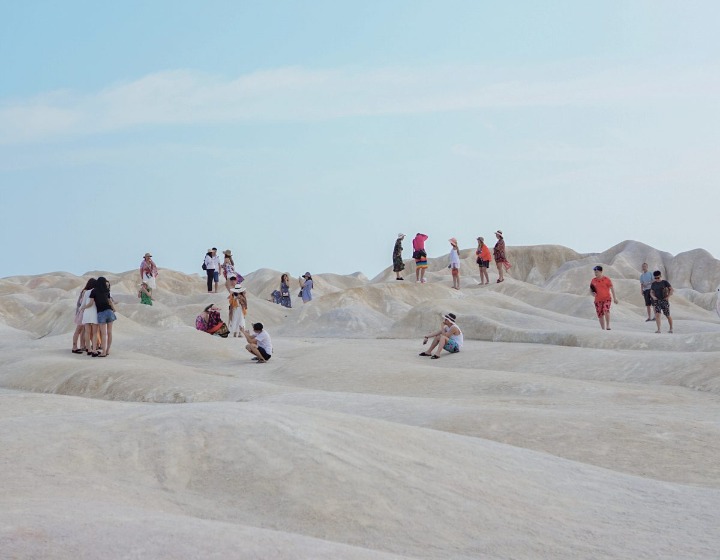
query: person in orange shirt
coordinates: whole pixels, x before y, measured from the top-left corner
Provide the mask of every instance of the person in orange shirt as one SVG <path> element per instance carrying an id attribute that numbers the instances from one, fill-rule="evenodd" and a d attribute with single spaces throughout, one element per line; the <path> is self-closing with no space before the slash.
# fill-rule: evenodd
<path id="1" fill-rule="evenodd" d="M 590 291 L 595 295 L 595 306 L 597 314 L 602 330 L 610 330 L 610 312 L 611 302 L 618 303 L 612 282 L 609 278 L 603 275 L 603 270 L 602 266 L 598 265 L 593 268 L 595 276 L 591 281 L 590 286 Z"/>
<path id="2" fill-rule="evenodd" d="M 476 262 L 479 267 L 481 281 L 479 285 L 484 285 L 489 284 L 488 268 L 492 257 L 489 247 L 484 242 L 484 237 L 477 237 L 478 247 L 476 251 Z"/>

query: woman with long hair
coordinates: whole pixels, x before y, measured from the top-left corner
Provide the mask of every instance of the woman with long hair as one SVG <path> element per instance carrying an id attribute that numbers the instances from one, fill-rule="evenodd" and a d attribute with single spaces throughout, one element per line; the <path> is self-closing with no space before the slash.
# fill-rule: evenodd
<path id="1" fill-rule="evenodd" d="M 496 282 L 500 283 L 504 281 L 504 271 L 509 270 L 511 266 L 509 261 L 507 259 L 505 251 L 505 243 L 503 233 L 500 229 L 495 232 L 497 240 L 493 250 L 493 255 L 495 259 L 499 277 Z"/>
<path id="2" fill-rule="evenodd" d="M 97 322 L 97 309 L 94 302 L 90 298 L 90 294 L 97 284 L 97 279 L 91 278 L 86 284 L 84 291 L 83 299 L 81 304 L 82 316 L 82 322 L 84 329 L 85 346 L 87 354 L 93 356 L 97 356 L 97 349 L 99 345 L 97 342 L 98 327 Z"/>
<path id="3" fill-rule="evenodd" d="M 110 293 L 110 282 L 104 277 L 98 277 L 95 288 L 91 291 L 89 299 L 93 302 L 97 310 L 97 317 L 98 327 L 100 334 L 101 347 L 102 353 L 98 352 L 93 356 L 102 357 L 106 357 L 109 353 L 112 342 L 112 324 L 116 319 L 114 303 Z"/>
<path id="4" fill-rule="evenodd" d="M 73 335 L 72 346 L 72 353 L 78 354 L 82 354 L 86 349 L 84 333 L 85 331 L 85 326 L 83 322 L 84 311 L 83 307 L 86 303 L 85 296 L 88 291 L 94 287 L 95 279 L 93 277 L 87 281 L 85 286 L 80 293 L 76 305 L 75 319 L 74 320 L 76 327 Z M 83 344 L 83 348 L 78 348 L 78 344 L 79 342 Z"/>

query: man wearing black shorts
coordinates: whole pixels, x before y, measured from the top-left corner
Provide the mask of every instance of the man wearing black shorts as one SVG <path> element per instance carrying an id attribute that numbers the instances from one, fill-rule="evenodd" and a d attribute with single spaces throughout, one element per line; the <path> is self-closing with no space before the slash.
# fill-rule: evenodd
<path id="1" fill-rule="evenodd" d="M 253 324 L 253 335 L 247 330 L 243 329 L 243 333 L 248 343 L 245 348 L 254 355 L 253 359 L 260 363 L 264 363 L 270 360 L 273 351 L 270 337 L 268 332 L 264 330 L 263 324 L 258 322 L 258 323 Z"/>
<path id="2" fill-rule="evenodd" d="M 653 302 L 650 294 L 650 290 L 653 279 L 653 275 L 648 270 L 648 264 L 643 262 L 641 267 L 642 273 L 640 276 L 641 291 L 645 304 L 647 312 L 647 317 L 646 322 L 652 321 L 651 310 L 653 306 Z"/>
<path id="3" fill-rule="evenodd" d="M 662 279 L 661 271 L 657 270 L 653 272 L 654 280 L 651 285 L 651 297 L 654 303 L 655 317 L 657 328 L 656 333 L 661 333 L 661 318 L 663 313 L 666 317 L 669 324 L 669 333 L 673 333 L 673 322 L 670 313 L 669 298 L 673 293 L 673 289 L 669 282 Z"/>

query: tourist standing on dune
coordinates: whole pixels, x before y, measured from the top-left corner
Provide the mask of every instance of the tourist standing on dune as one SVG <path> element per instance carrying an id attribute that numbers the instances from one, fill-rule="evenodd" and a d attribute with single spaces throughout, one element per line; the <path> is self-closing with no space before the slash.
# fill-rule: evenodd
<path id="1" fill-rule="evenodd" d="M 144 256 L 140 266 L 140 277 L 141 283 L 143 282 L 147 283 L 148 287 L 153 291 L 156 287 L 156 279 L 158 275 L 158 268 L 152 259 L 152 255 L 147 252 Z"/>
<path id="2" fill-rule="evenodd" d="M 72 346 L 72 353 L 81 354 L 85 351 L 87 347 L 85 341 L 85 325 L 83 324 L 84 310 L 84 305 L 87 303 L 86 296 L 94 286 L 95 282 L 95 278 L 92 278 L 87 281 L 85 286 L 80 293 L 76 303 L 75 322 L 76 328 L 73 335 Z M 79 348 L 77 344 L 82 344 L 84 348 Z"/>
<path id="3" fill-rule="evenodd" d="M 229 305 L 229 328 L 234 337 L 238 337 L 246 327 L 245 318 L 248 307 L 245 287 L 237 284 L 232 290 L 228 297 Z"/>
<path id="4" fill-rule="evenodd" d="M 450 261 L 449 268 L 451 269 L 452 281 L 453 285 L 451 286 L 458 291 L 460 288 L 459 272 L 460 268 L 460 261 L 458 244 L 455 237 L 448 239 L 451 245 L 451 249 L 449 257 Z"/>
<path id="5" fill-rule="evenodd" d="M 593 268 L 595 276 L 591 281 L 590 286 L 590 290 L 594 295 L 594 302 L 597 315 L 602 329 L 605 330 L 611 330 L 610 325 L 610 312 L 611 302 L 618 303 L 612 282 L 608 277 L 603 275 L 603 267 L 598 265 Z"/>
<path id="6" fill-rule="evenodd" d="M 653 320 L 651 316 L 651 309 L 653 305 L 653 301 L 650 293 L 651 291 L 651 286 L 653 282 L 653 275 L 648 270 L 648 263 L 642 263 L 641 268 L 642 272 L 640 276 L 640 282 L 641 294 L 644 300 L 646 306 L 647 314 L 646 322 L 649 322 Z"/>
<path id="7" fill-rule="evenodd" d="M 669 333 L 673 333 L 673 322 L 670 313 L 669 297 L 675 292 L 668 281 L 662 279 L 661 271 L 657 270 L 653 272 L 654 280 L 651 285 L 651 297 L 654 303 L 655 317 L 657 328 L 656 333 L 661 333 L 661 322 L 662 314 L 666 315 L 669 325 Z"/>
<path id="8" fill-rule="evenodd" d="M 301 288 L 299 296 L 302 298 L 304 304 L 312 300 L 312 290 L 314 286 L 311 274 L 307 271 L 304 275 L 299 278 L 299 282 Z"/>
<path id="9" fill-rule="evenodd" d="M 489 284 L 488 268 L 492 257 L 489 247 L 484 242 L 484 237 L 477 237 L 478 245 L 476 252 L 476 263 L 478 264 L 480 273 L 480 285 L 484 285 Z"/>
<path id="10" fill-rule="evenodd" d="M 213 282 L 214 284 L 214 293 L 217 293 L 217 290 L 219 282 L 219 270 L 220 266 L 219 259 L 217 255 L 217 248 L 208 249 L 208 250 L 204 259 L 203 267 L 205 268 L 207 275 L 207 283 L 208 293 L 213 293 Z"/>
<path id="11" fill-rule="evenodd" d="M 439 359 L 443 349 L 451 353 L 458 353 L 463 345 L 463 335 L 456 323 L 456 315 L 452 313 L 444 315 L 439 331 L 427 334 L 424 338 L 423 345 L 427 343 L 429 338 L 433 338 L 433 342 L 427 351 L 420 352 L 419 356 L 431 356 L 431 359 Z M 436 353 L 432 352 L 437 347 Z"/>
<path id="12" fill-rule="evenodd" d="M 97 349 L 99 345 L 97 341 L 98 330 L 97 319 L 97 309 L 93 300 L 90 299 L 90 294 L 97 284 L 97 279 L 91 278 L 86 284 L 84 297 L 81 306 L 83 315 L 82 319 L 85 335 L 85 346 L 87 354 L 93 356 L 97 356 Z"/>
<path id="13" fill-rule="evenodd" d="M 504 271 L 508 270 L 511 266 L 506 257 L 504 236 L 502 230 L 497 230 L 495 233 L 497 240 L 493 250 L 493 255 L 495 259 L 499 277 L 496 283 L 504 282 Z"/>
<path id="14" fill-rule="evenodd" d="M 232 257 L 232 253 L 230 249 L 223 251 L 224 257 L 224 261 L 222 265 L 222 271 L 225 282 L 225 286 L 228 292 L 231 293 L 236 284 L 240 284 L 244 279 L 236 271 L 234 267 L 234 261 Z"/>
<path id="15" fill-rule="evenodd" d="M 102 352 L 94 354 L 94 356 L 101 357 L 106 357 L 109 353 L 112 342 L 112 324 L 116 319 L 114 303 L 110 293 L 110 282 L 104 277 L 99 277 L 94 288 L 90 294 L 90 301 L 93 302 L 97 310 L 97 321 L 100 334 L 100 340 Z"/>
<path id="16" fill-rule="evenodd" d="M 428 236 L 418 232 L 412 242 L 413 248 L 413 259 L 415 260 L 416 268 L 416 282 L 425 283 L 425 272 L 427 268 L 427 254 L 425 248 L 425 242 L 428 238 Z"/>
<path id="17" fill-rule="evenodd" d="M 393 255 L 393 270 L 396 275 L 396 280 L 404 280 L 401 274 L 405 267 L 402 256 L 403 247 L 402 246 L 402 241 L 405 237 L 405 234 L 399 233 L 394 246 Z"/>

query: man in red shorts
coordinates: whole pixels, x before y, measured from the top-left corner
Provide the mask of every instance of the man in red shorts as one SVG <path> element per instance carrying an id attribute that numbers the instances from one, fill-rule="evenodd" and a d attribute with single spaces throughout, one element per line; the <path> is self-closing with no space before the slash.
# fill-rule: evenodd
<path id="1" fill-rule="evenodd" d="M 590 283 L 590 291 L 595 295 L 595 306 L 597 314 L 602 330 L 610 330 L 610 312 L 611 302 L 618 303 L 612 282 L 609 278 L 603 275 L 603 270 L 602 266 L 598 265 L 593 268 L 595 276 Z"/>

